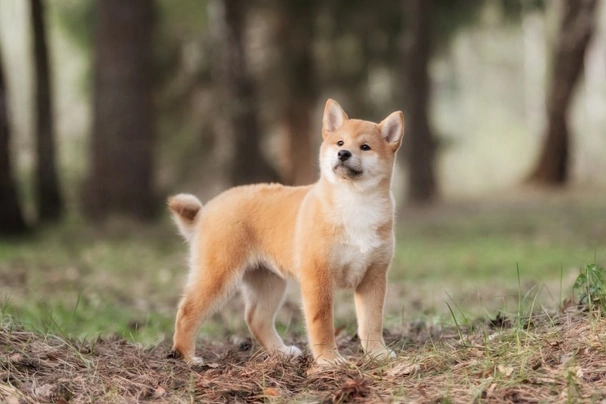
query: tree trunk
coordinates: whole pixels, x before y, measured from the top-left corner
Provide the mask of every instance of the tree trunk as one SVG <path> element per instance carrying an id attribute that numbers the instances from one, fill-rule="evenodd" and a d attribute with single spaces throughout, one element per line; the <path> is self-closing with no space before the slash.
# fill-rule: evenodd
<path id="1" fill-rule="evenodd" d="M 10 150 L 10 126 L 8 114 L 8 110 L 7 93 L 4 80 L 4 75 L 2 62 L 0 59 L 0 235 L 10 235 L 19 234 L 25 232 L 27 228 L 21 212 L 15 183 L 12 174 L 10 160 L 11 155 Z"/>
<path id="2" fill-rule="evenodd" d="M 529 177 L 529 181 L 533 183 L 556 186 L 561 186 L 565 184 L 569 176 L 569 163 L 570 145 L 567 114 L 572 98 L 574 90 L 584 66 L 584 56 L 594 29 L 597 0 L 564 0 L 554 62 L 554 71 L 547 101 L 547 126 L 542 151 L 537 164 Z"/>
<path id="3" fill-rule="evenodd" d="M 85 200 L 85 209 L 90 218 L 101 219 L 110 214 L 117 213 L 141 219 L 149 219 L 155 212 L 156 202 L 153 190 L 153 160 L 154 114 L 153 102 L 154 60 L 152 51 L 154 19 L 154 4 L 152 0 L 97 0 L 96 53 L 94 80 L 94 106 L 92 144 L 92 161 L 88 191 Z"/>
<path id="4" fill-rule="evenodd" d="M 410 203 L 417 204 L 431 203 L 436 197 L 438 193 L 434 167 L 436 148 L 436 142 L 429 124 L 428 113 L 428 108 L 430 104 L 430 85 L 428 67 L 432 52 L 432 17 L 434 12 L 432 0 L 403 0 L 407 31 L 404 46 L 404 59 L 402 63 L 404 68 L 405 110 L 406 127 L 405 132 L 405 149 L 408 167 L 408 199 Z"/>
<path id="5" fill-rule="evenodd" d="M 211 0 L 209 3 L 211 15 L 212 30 L 215 38 L 215 65 L 213 70 L 217 80 L 219 101 L 222 105 L 223 131 L 219 136 L 229 139 L 232 151 L 228 177 L 232 185 L 236 185 L 278 180 L 278 176 L 274 169 L 267 163 L 261 151 L 261 137 L 258 113 L 258 102 L 254 80 L 249 71 L 245 53 L 244 38 L 247 4 L 245 0 Z"/>
<path id="6" fill-rule="evenodd" d="M 284 145 L 285 165 L 284 180 L 287 184 L 296 185 L 310 184 L 316 180 L 318 171 L 315 164 L 316 154 L 312 149 L 314 135 L 320 136 L 312 133 L 312 126 L 313 112 L 317 95 L 313 54 L 311 47 L 313 43 L 313 27 L 316 7 L 306 2 L 287 0 L 281 0 L 280 11 L 276 36 L 281 61 L 280 65 L 284 79 L 284 91 L 281 95 L 282 117 L 285 134 Z"/>
<path id="7" fill-rule="evenodd" d="M 59 218 L 62 212 L 62 201 L 59 189 L 56 165 L 55 136 L 52 108 L 51 80 L 49 70 L 49 62 L 47 46 L 45 17 L 43 0 L 30 0 L 33 37 L 33 48 L 35 71 L 36 93 L 35 97 L 36 103 L 36 188 L 38 220 L 42 221 L 55 220 Z"/>

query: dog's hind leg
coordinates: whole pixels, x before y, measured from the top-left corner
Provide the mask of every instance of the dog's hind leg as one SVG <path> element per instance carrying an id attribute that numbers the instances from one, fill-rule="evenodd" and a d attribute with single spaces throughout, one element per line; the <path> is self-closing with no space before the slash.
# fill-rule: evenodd
<path id="1" fill-rule="evenodd" d="M 233 269 L 235 264 L 242 267 L 242 263 L 228 258 L 221 258 L 221 254 L 213 254 L 198 264 L 196 268 L 192 268 L 193 271 L 178 309 L 173 340 L 173 355 L 182 356 L 187 362 L 202 362 L 195 357 L 195 339 L 200 326 L 205 319 L 216 312 L 234 292 L 243 275 L 245 268 Z"/>
<path id="2" fill-rule="evenodd" d="M 286 286 L 286 281 L 265 268 L 257 268 L 247 272 L 244 276 L 242 286 L 242 292 L 245 303 L 245 318 L 250 331 L 257 341 L 268 351 L 278 351 L 288 355 L 296 356 L 302 353 L 296 346 L 286 346 L 281 338 L 278 334 L 275 328 L 275 315 L 282 302 Z"/>

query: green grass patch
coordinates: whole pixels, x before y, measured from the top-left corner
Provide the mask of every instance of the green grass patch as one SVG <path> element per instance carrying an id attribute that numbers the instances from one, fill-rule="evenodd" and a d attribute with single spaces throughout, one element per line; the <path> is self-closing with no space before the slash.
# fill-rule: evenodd
<path id="1" fill-rule="evenodd" d="M 580 303 L 587 305 L 590 311 L 598 311 L 599 316 L 606 311 L 606 271 L 605 269 L 594 264 L 587 264 L 581 271 L 579 275 L 576 279 L 573 287 L 577 294 Z"/>

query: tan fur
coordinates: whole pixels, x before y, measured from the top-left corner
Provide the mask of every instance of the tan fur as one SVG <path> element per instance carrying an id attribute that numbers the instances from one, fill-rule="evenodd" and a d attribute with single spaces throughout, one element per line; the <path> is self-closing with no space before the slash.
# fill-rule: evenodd
<path id="1" fill-rule="evenodd" d="M 202 208 L 202 204 L 200 202 L 195 196 L 187 194 L 180 194 L 169 198 L 167 203 L 169 208 L 173 214 L 173 218 L 178 228 L 185 239 L 190 241 L 194 234 L 195 228 L 196 218 L 199 212 Z"/>
<path id="2" fill-rule="evenodd" d="M 323 142 L 320 153 L 321 178 L 313 186 L 291 187 L 275 184 L 260 184 L 233 188 L 219 195 L 204 206 L 193 196 L 181 194 L 169 199 L 169 207 L 179 228 L 191 246 L 189 279 L 177 315 L 173 349 L 189 361 L 194 361 L 195 337 L 201 323 L 240 287 L 245 301 L 245 318 L 252 335 L 268 350 L 275 350 L 290 355 L 299 355 L 300 349 L 286 346 L 275 330 L 274 318 L 283 298 L 287 279 L 294 278 L 300 282 L 310 347 L 317 362 L 323 365 L 340 360 L 334 338 L 333 311 L 333 295 L 336 288 L 353 288 L 360 336 L 363 349 L 373 356 L 394 356 L 385 346 L 382 335 L 382 318 L 386 287 L 387 270 L 393 255 L 394 243 L 393 227 L 394 203 L 390 188 L 395 156 L 400 145 L 403 132 L 403 114 L 396 111 L 379 124 L 354 119 L 350 120 L 335 101 L 329 100 L 324 111 Z M 348 150 L 352 156 L 341 165 L 337 157 L 339 150 Z M 363 144 L 368 145 L 372 150 L 360 150 Z"/>

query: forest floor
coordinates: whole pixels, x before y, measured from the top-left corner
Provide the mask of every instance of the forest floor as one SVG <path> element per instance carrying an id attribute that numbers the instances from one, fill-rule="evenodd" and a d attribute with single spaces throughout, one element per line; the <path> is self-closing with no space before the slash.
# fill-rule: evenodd
<path id="1" fill-rule="evenodd" d="M 170 346 L 166 343 L 145 347 L 117 337 L 78 341 L 27 332 L 5 323 L 0 331 L 0 401 L 8 403 L 152 402 L 326 402 L 330 403 L 351 402 L 512 402 L 523 403 L 546 402 L 602 402 L 606 396 L 606 321 L 571 306 L 556 314 L 531 317 L 520 322 L 503 317 L 480 323 L 469 329 L 450 327 L 434 330 L 421 327 L 407 335 L 386 333 L 386 341 L 398 353 L 398 358 L 390 361 L 374 361 L 361 355 L 355 336 L 344 334 L 337 337 L 340 350 L 350 362 L 333 368 L 315 369 L 308 355 L 294 359 L 267 355 L 248 339 L 237 344 L 223 341 L 204 341 L 197 353 L 206 360 L 204 365 L 190 367 L 181 361 L 167 358 Z"/>
<path id="2" fill-rule="evenodd" d="M 362 355 L 356 335 L 351 293 L 340 293 L 335 307 L 338 346 L 350 362 L 333 369 L 314 369 L 308 354 L 296 360 L 266 355 L 249 337 L 241 313 L 242 305 L 236 298 L 208 321 L 201 330 L 197 354 L 205 359 L 205 365 L 192 367 L 167 357 L 177 301 L 186 275 L 186 248 L 168 221 L 147 227 L 119 220 L 97 229 L 76 218 L 18 240 L 0 241 L 0 353 L 0 402 L 232 402 L 600 402 L 606 395 L 606 321 L 600 312 L 588 312 L 571 288 L 584 264 L 606 262 L 606 202 L 589 194 L 567 193 L 499 197 L 488 201 L 450 203 L 427 209 L 401 211 L 396 257 L 392 266 L 385 316 L 385 340 L 399 355 L 392 361 L 375 361 Z M 296 287 L 291 289 L 278 318 L 278 329 L 288 342 L 307 347 Z"/>

